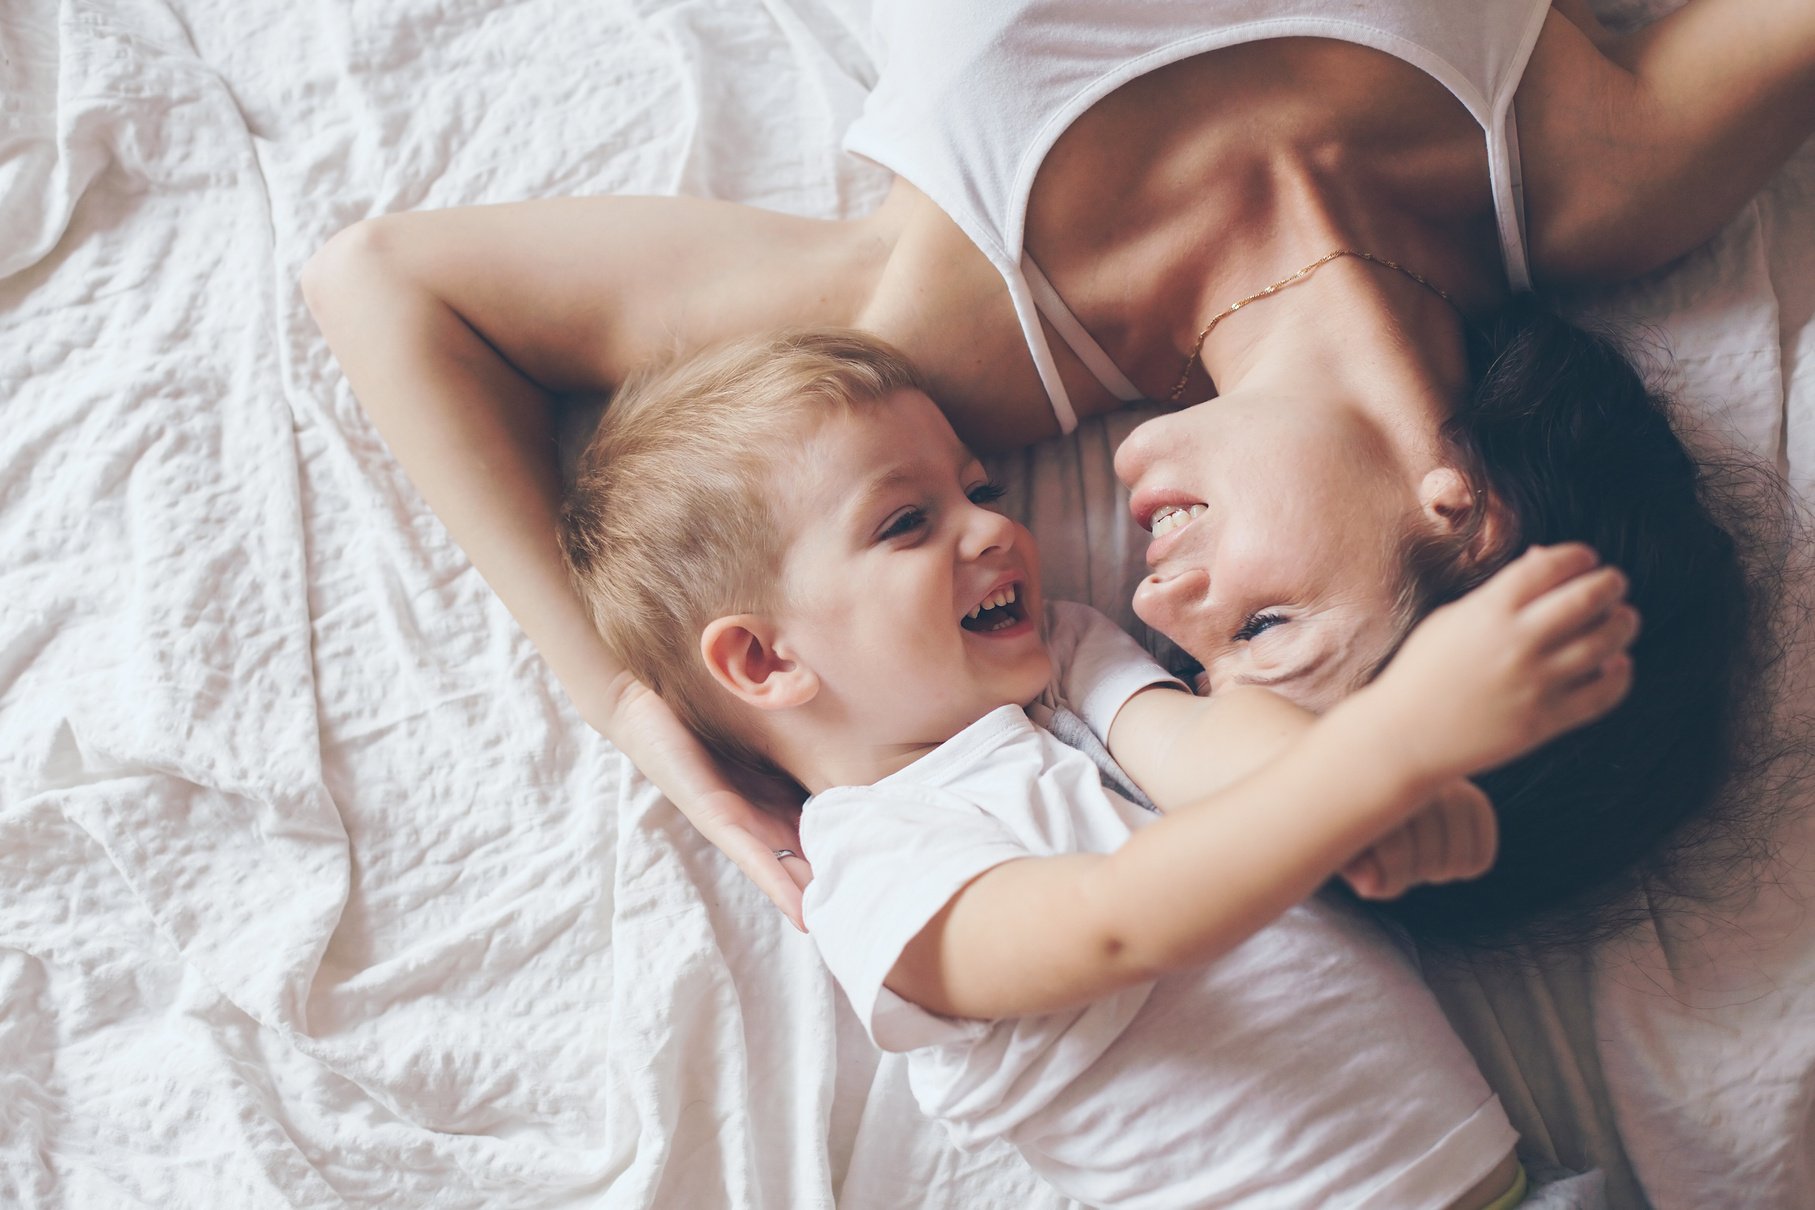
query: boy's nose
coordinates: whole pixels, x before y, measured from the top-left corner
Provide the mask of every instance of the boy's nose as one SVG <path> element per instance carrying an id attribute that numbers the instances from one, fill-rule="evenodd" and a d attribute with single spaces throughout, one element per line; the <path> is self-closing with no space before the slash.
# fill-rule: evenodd
<path id="1" fill-rule="evenodd" d="M 964 536 L 963 551 L 967 558 L 975 559 L 995 549 L 1007 549 L 1013 546 L 1016 536 L 1016 527 L 1012 519 L 1001 513 L 978 506 L 972 506 L 971 519 Z"/>

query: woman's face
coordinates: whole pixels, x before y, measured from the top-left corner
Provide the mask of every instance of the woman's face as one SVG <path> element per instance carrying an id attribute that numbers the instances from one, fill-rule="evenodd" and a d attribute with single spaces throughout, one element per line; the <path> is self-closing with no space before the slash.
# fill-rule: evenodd
<path id="1" fill-rule="evenodd" d="M 1416 476 L 1398 461 L 1388 440 L 1351 407 L 1301 398 L 1230 394 L 1148 421 L 1133 432 L 1116 453 L 1117 475 L 1131 488 L 1135 521 L 1154 533 L 1146 559 L 1152 572 L 1138 585 L 1134 613 L 1204 664 L 1209 693 L 1240 682 L 1266 685 L 1312 710 L 1324 710 L 1355 687 L 1394 641 L 1401 576 L 1400 546 L 1420 514 Z"/>

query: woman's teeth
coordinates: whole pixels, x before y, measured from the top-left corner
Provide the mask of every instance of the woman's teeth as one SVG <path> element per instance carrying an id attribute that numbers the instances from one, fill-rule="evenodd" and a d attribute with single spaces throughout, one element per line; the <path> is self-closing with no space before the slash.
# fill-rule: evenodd
<path id="1" fill-rule="evenodd" d="M 970 611 L 967 617 L 973 621 L 986 609 L 996 608 L 1015 602 L 1017 598 L 1016 587 L 1011 585 L 986 598 Z"/>
<path id="2" fill-rule="evenodd" d="M 1200 503 L 1184 508 L 1176 506 L 1164 506 L 1154 513 L 1150 522 L 1150 532 L 1153 538 L 1157 538 L 1188 523 L 1207 511 L 1207 505 Z"/>

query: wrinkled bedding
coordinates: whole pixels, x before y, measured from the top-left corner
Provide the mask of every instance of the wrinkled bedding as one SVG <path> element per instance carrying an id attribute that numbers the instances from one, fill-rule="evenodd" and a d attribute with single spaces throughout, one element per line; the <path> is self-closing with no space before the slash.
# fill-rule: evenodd
<path id="1" fill-rule="evenodd" d="M 1058 1206 L 1008 1154 L 962 1155 L 918 1117 L 897 1064 L 873 1055 L 813 952 L 567 704 L 533 650 L 397 469 L 354 401 L 302 305 L 297 276 L 310 253 L 340 226 L 382 211 L 582 193 L 698 193 L 824 216 L 872 206 L 887 180 L 835 148 L 874 71 L 862 0 L 403 1 L 347 6 L 316 0 L 7 0 L 0 14 L 0 953 L 0 1204 L 11 1206 L 859 1207 Z M 1799 909 L 1814 884 L 1800 815 L 1789 820 L 1782 882 L 1715 922 L 1669 922 L 1596 956 L 1535 971 L 1443 966 L 1432 977 L 1536 1153 L 1605 1171 L 1620 1204 L 1793 1207 L 1815 1186 L 1815 927 Z M 1815 148 L 1808 148 L 1718 240 L 1666 273 L 1585 308 L 1639 316 L 1675 356 L 1667 372 L 1712 433 L 1762 453 L 1815 490 Z M 1004 461 L 1046 546 L 1051 589 L 1120 614 L 1137 562 L 1107 461 L 1127 417 Z"/>

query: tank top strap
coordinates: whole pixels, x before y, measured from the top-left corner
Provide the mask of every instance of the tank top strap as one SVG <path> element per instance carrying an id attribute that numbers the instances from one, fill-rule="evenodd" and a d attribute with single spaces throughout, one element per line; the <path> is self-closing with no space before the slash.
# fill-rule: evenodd
<path id="1" fill-rule="evenodd" d="M 1125 404 L 1145 400 L 1145 394 L 1128 379 L 1101 346 L 1082 325 L 1032 258 L 1024 253 L 1020 261 L 1035 307 L 1103 386 Z"/>

